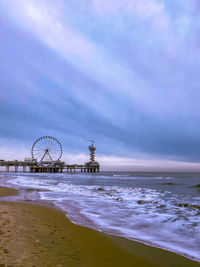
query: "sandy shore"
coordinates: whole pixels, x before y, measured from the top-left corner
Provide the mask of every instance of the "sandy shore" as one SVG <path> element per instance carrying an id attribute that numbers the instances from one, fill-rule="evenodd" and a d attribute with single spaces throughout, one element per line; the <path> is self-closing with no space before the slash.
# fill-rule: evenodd
<path id="1" fill-rule="evenodd" d="M 154 266 L 181 267 L 200 266 L 200 263 L 194 262 L 176 254 L 128 240 L 124 238 L 116 237 L 100 233 L 94 230 L 84 227 L 78 226 L 72 223 L 66 218 L 65 214 L 58 210 L 47 207 L 32 204 L 9 202 L 0 202 L 0 266 L 10 266 L 16 267 L 21 266 L 25 267 L 68 266 L 86 267 L 111 266 L 118 266 L 122 267 L 135 266 Z M 0 196 L 16 194 L 16 190 L 4 188 L 0 187 Z"/>
<path id="2" fill-rule="evenodd" d="M 4 187 L 0 187 L 0 197 L 9 196 L 10 196 L 18 194 L 18 191 L 14 189 Z"/>

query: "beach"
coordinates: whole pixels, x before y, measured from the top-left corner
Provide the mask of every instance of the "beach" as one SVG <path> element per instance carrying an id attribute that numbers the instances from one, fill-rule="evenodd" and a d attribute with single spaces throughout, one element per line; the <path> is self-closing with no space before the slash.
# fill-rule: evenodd
<path id="1" fill-rule="evenodd" d="M 165 250 L 169 250 L 193 260 L 200 262 L 200 222 L 199 218 L 200 214 L 200 196 L 199 185 L 200 173 L 159 173 L 111 172 L 102 172 L 98 174 L 65 173 L 59 174 L 42 174 L 22 173 L 0 173 L 0 185 L 17 189 L 19 193 L 16 197 L 12 196 L 4 198 L 5 201 L 10 201 L 43 204 L 61 209 L 69 220 L 75 224 L 91 228 L 104 233 L 122 237 L 148 245 L 161 248 Z"/>
<path id="2" fill-rule="evenodd" d="M 200 266 L 199 263 L 173 253 L 157 248 L 149 246 L 120 237 L 104 234 L 89 228 L 76 225 L 72 223 L 68 220 L 63 212 L 57 209 L 35 204 L 0 201 L 0 236 L 0 266 L 66 266 L 83 266 L 87 267 L 98 266 L 160 266 Z M 8 195 L 17 194 L 17 190 L 0 187 L 0 197 Z"/>

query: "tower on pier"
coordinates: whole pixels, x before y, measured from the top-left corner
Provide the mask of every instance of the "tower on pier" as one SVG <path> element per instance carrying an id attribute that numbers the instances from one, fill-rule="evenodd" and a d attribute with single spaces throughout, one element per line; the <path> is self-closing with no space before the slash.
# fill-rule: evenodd
<path id="1" fill-rule="evenodd" d="M 90 153 L 90 160 L 91 162 L 95 162 L 95 151 L 96 149 L 93 144 L 94 142 L 95 141 L 91 140 L 92 144 L 89 146 L 88 146 Z"/>
<path id="2" fill-rule="evenodd" d="M 90 153 L 90 161 L 86 163 L 85 164 L 87 172 L 99 172 L 99 163 L 95 161 L 95 155 L 96 147 L 94 146 L 94 142 L 95 141 L 91 140 L 91 145 L 88 146 Z"/>

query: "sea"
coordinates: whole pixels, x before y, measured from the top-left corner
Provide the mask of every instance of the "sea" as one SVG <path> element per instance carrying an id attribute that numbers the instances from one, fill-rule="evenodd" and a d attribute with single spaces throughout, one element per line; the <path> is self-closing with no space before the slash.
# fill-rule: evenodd
<path id="1" fill-rule="evenodd" d="M 78 173 L 39 174 L 27 173 L 0 173 L 0 182 L 5 178 L 10 187 L 13 187 L 31 192 L 37 191 L 38 198 L 52 203 L 64 211 L 66 215 L 73 223 L 89 227 L 105 233 L 120 236 L 136 241 L 175 252 L 189 258 L 200 262 L 200 173 L 168 173 L 116 172 L 103 172 L 94 174 Z"/>

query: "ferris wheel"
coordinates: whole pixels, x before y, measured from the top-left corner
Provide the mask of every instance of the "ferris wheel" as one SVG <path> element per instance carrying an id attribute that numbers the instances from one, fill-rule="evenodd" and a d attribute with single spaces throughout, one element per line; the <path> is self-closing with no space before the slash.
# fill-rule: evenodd
<path id="1" fill-rule="evenodd" d="M 35 159 L 36 161 L 41 163 L 44 162 L 50 162 L 52 163 L 61 159 L 62 153 L 62 146 L 60 142 L 55 138 L 51 136 L 44 136 L 37 139 L 32 146 L 31 153 L 33 162 Z"/>

